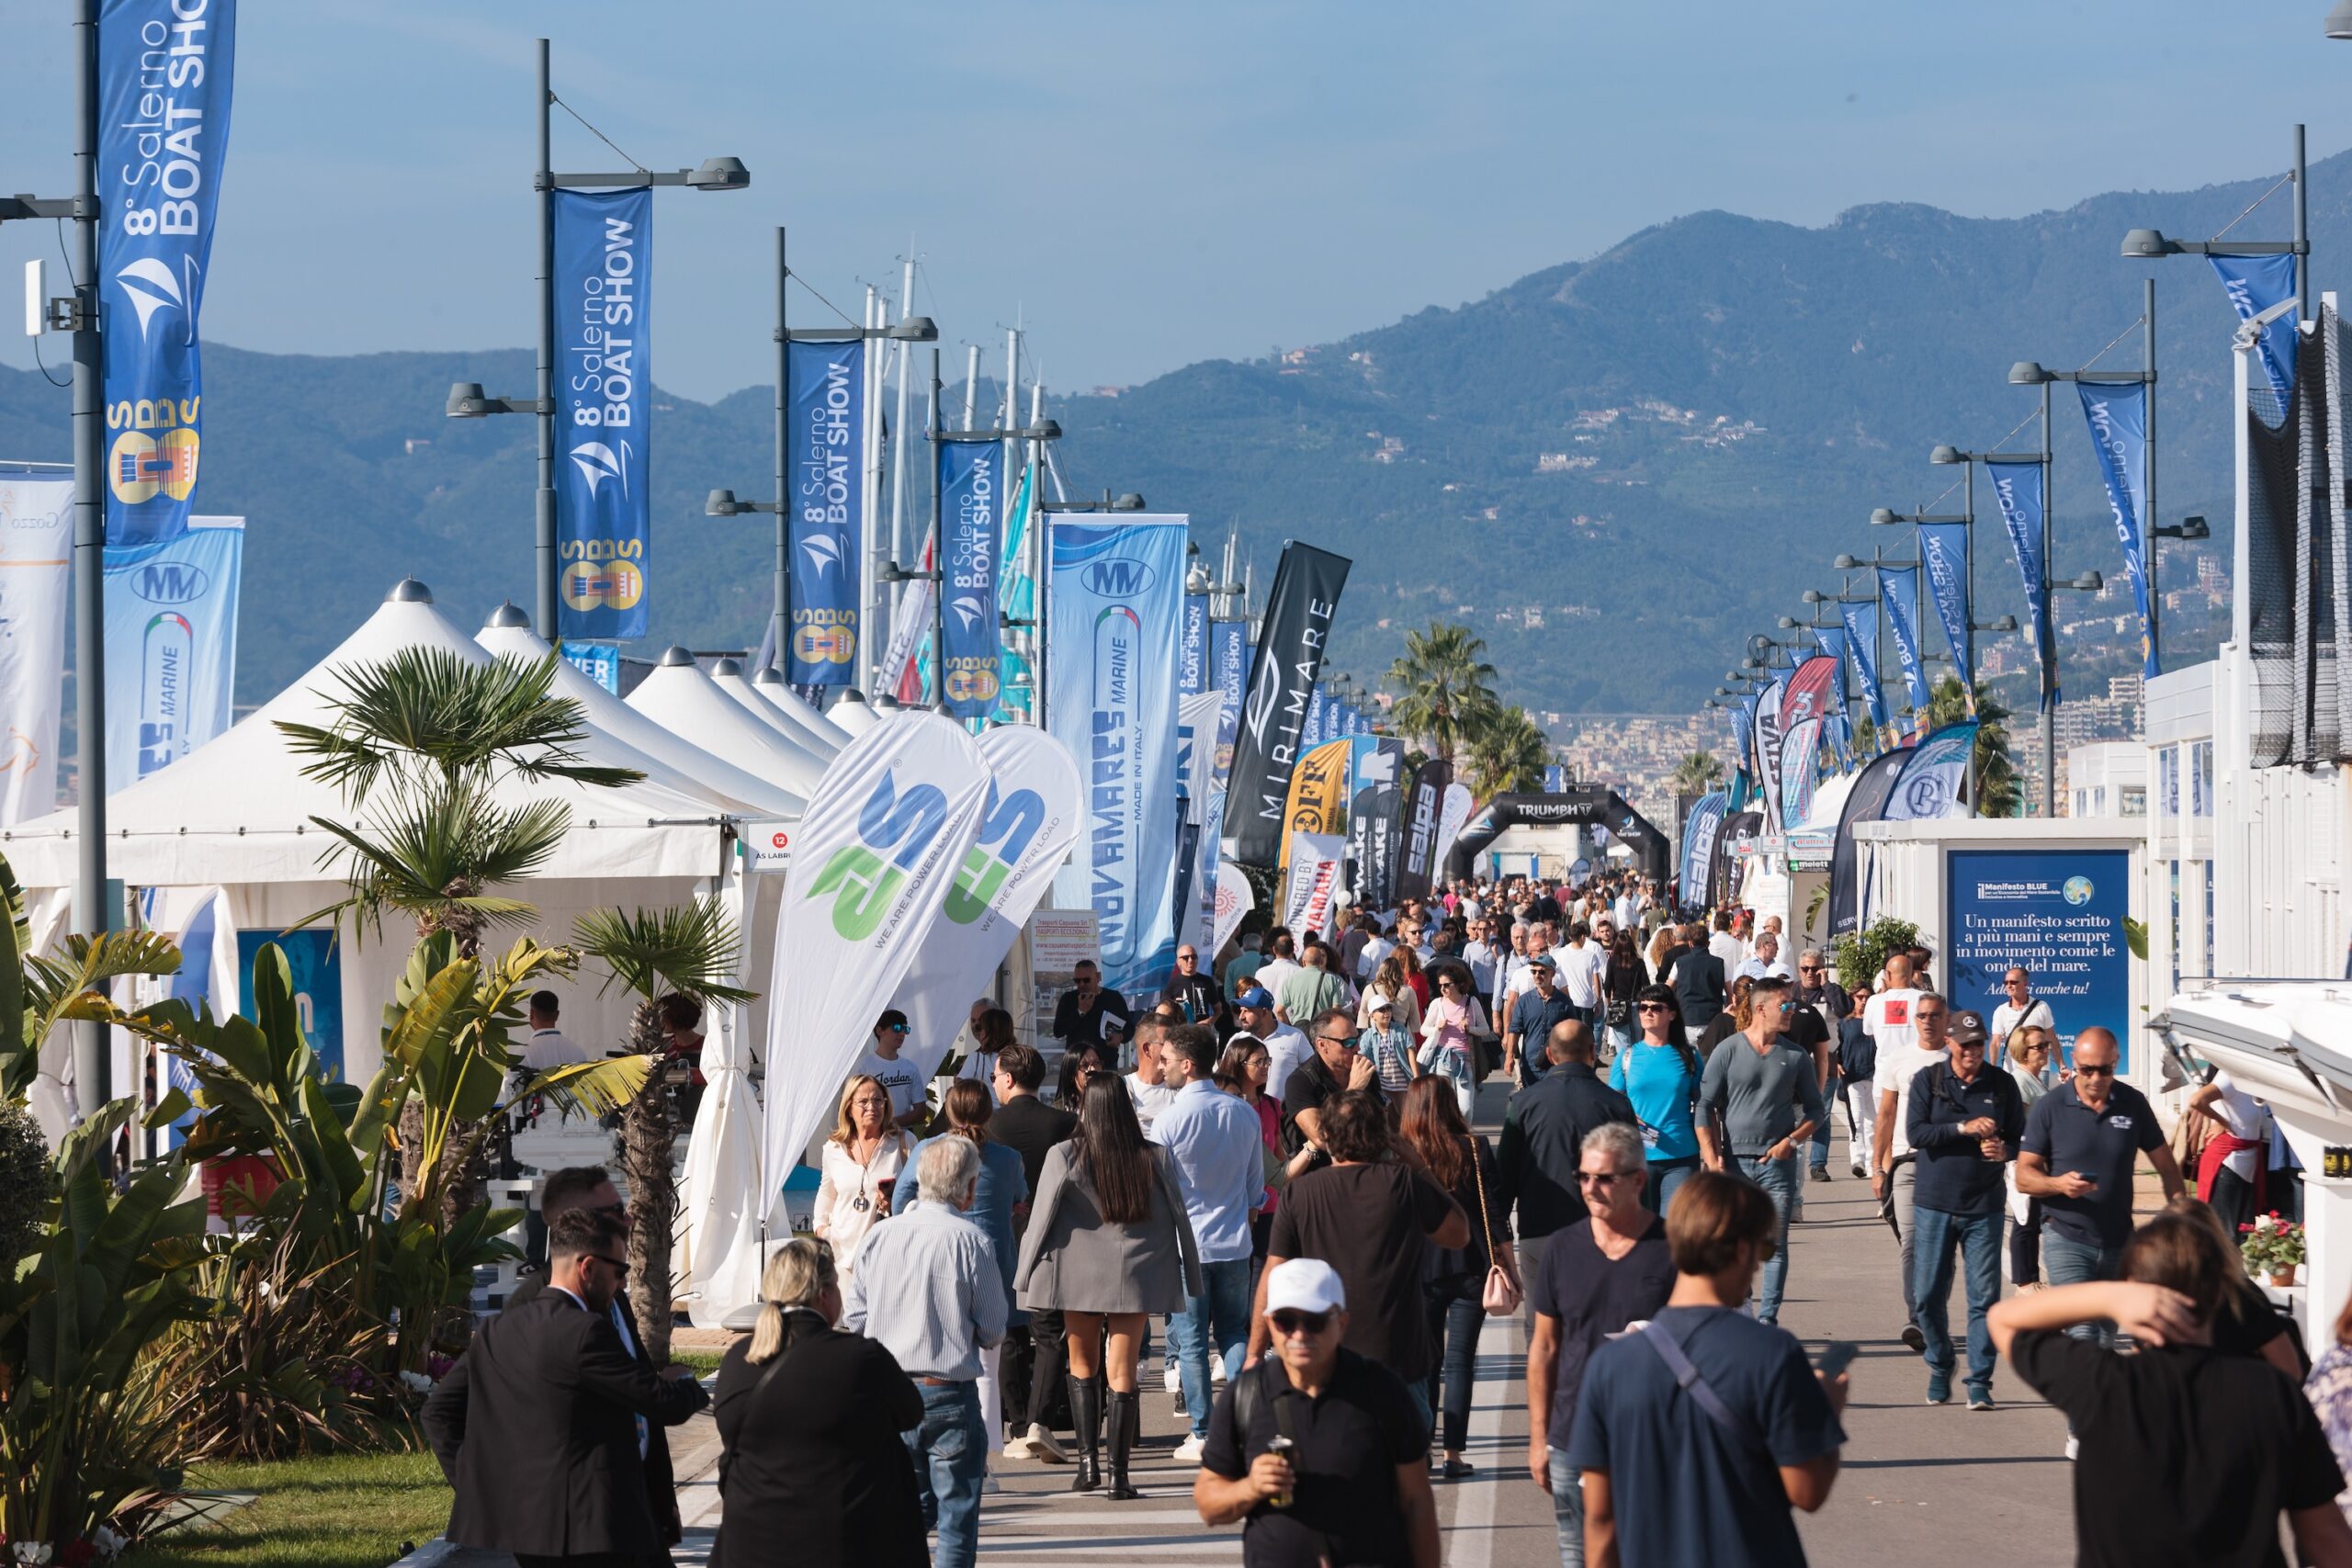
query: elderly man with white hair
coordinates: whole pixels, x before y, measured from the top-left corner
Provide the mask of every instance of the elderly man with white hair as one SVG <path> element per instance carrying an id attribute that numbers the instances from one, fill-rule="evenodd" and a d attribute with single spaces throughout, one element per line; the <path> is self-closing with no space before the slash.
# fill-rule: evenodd
<path id="1" fill-rule="evenodd" d="M 925 1525 L 937 1527 L 937 1568 L 971 1568 L 977 1551 L 980 1494 L 988 1449 L 978 1389 L 982 1350 L 1002 1343 L 1010 1311 L 1001 1271 L 987 1234 L 966 1215 L 976 1197 L 980 1158 L 971 1140 L 946 1136 L 924 1145 L 918 1170 L 922 1200 L 872 1227 L 856 1252 L 839 1327 L 880 1342 L 921 1388 L 924 1409 L 921 1425 L 905 1436 L 922 1495 Z"/>

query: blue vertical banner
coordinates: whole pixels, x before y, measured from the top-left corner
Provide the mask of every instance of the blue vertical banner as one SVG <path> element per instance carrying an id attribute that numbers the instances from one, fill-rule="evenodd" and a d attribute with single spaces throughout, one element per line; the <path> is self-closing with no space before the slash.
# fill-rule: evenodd
<path id="1" fill-rule="evenodd" d="M 282 931 L 242 931 L 237 933 L 240 1013 L 250 1019 L 255 1011 L 252 967 L 263 945 L 275 943 L 288 962 L 297 1022 L 320 1065 L 325 1081 L 341 1081 L 345 1062 L 341 976 L 342 946 L 335 930 L 303 929 Z"/>
<path id="2" fill-rule="evenodd" d="M 1889 709 L 1876 667 L 1876 629 L 1874 607 L 1867 604 L 1841 604 L 1840 614 L 1847 635 L 1846 652 L 1860 682 L 1881 750 L 1891 744 Z"/>
<path id="3" fill-rule="evenodd" d="M 1005 513 L 998 576 L 1000 605 L 1006 616 L 1019 622 L 1035 623 L 1035 592 L 1028 558 L 1028 541 L 1034 522 L 1035 464 L 1025 466 L 1018 488 Z M 1034 686 L 1028 659 L 1015 649 L 1010 637 L 1004 639 L 1000 660 L 1000 688 L 994 717 L 1001 723 L 1025 722 L 1034 712 Z"/>
<path id="4" fill-rule="evenodd" d="M 2295 295 L 2295 257 L 2290 254 L 2241 256 L 2209 254 L 2209 260 L 2241 322 L 2248 321 Z M 2291 397 L 2299 336 L 2294 312 L 2265 324 L 2255 349 L 2267 378 L 2283 413 Z"/>
<path id="5" fill-rule="evenodd" d="M 1973 607 L 1969 602 L 1967 523 L 1917 524 L 1917 529 L 1930 596 L 1956 670 L 1960 672 L 1971 713 L 1974 712 L 1973 674 L 1968 660 L 1968 627 Z"/>
<path id="6" fill-rule="evenodd" d="M 650 539 L 649 430 L 651 389 L 650 357 L 650 186 L 607 191 L 556 190 L 553 194 L 554 290 L 558 351 L 555 374 L 559 460 L 555 480 L 560 582 L 558 630 L 562 638 L 628 640 L 647 635 L 646 577 Z"/>
<path id="7" fill-rule="evenodd" d="M 2003 977 L 2011 967 L 2024 967 L 2032 975 L 2034 993 L 2049 1002 L 2067 1056 L 2079 1032 L 2095 1026 L 2110 1030 L 2120 1046 L 2119 1070 L 2129 1072 L 2139 1015 L 2133 1005 L 2126 928 L 2132 882 L 2129 850 L 1946 851 L 1947 921 L 1943 934 L 1950 964 L 1951 1006 L 1986 1011 L 2003 1001 Z"/>
<path id="8" fill-rule="evenodd" d="M 2081 381 L 2076 384 L 2111 508 L 2114 524 L 2141 622 L 2143 676 L 2153 679 L 2159 671 L 2149 630 L 2150 592 L 2143 552 L 2142 523 L 2145 516 L 2145 487 L 2148 456 L 2146 423 L 2148 389 L 2145 383 L 2113 384 Z"/>
<path id="9" fill-rule="evenodd" d="M 1183 600 L 1183 617 L 1180 646 L 1180 662 L 1182 694 L 1191 695 L 1208 689 L 1208 594 L 1187 592 Z"/>
<path id="10" fill-rule="evenodd" d="M 230 728 L 237 642 L 243 519 L 196 517 L 174 538 L 144 545 L 107 547 L 104 552 L 107 793 L 113 794 L 169 765 Z"/>
<path id="11" fill-rule="evenodd" d="M 944 690 L 950 711 L 960 719 L 986 718 L 993 711 L 1000 685 L 1001 633 L 998 624 L 998 514 L 1001 501 L 1001 446 L 994 440 L 945 440 L 937 443 L 937 478 L 943 546 L 943 621 Z"/>
<path id="12" fill-rule="evenodd" d="M 1565 766 L 1557 762 L 1547 764 L 1544 768 L 1543 777 L 1543 794 L 1563 794 L 1566 790 Z"/>
<path id="13" fill-rule="evenodd" d="M 1847 698 L 1849 632 L 1842 626 L 1814 628 L 1816 641 L 1822 651 L 1837 662 L 1838 675 L 1830 686 L 1832 724 L 1829 741 L 1842 769 L 1851 766 L 1852 726 Z"/>
<path id="14" fill-rule="evenodd" d="M 1758 770 L 1753 744 L 1753 738 L 1758 704 L 1757 696 L 1752 694 L 1737 699 L 1738 716 L 1735 722 L 1735 739 L 1738 752 L 1741 771 L 1752 778 Z"/>
<path id="15" fill-rule="evenodd" d="M 1172 969 L 1176 941 L 1179 695 L 1175 678 L 1188 519 L 1182 514 L 1133 516 L 1114 525 L 1056 515 L 1048 530 L 1047 649 L 1050 731 L 1079 761 L 1086 782 L 1086 814 L 1081 839 L 1056 882 L 1058 907 L 1095 909 L 1104 982 L 1131 995 L 1158 990 Z"/>
<path id="16" fill-rule="evenodd" d="M 1925 722 L 1928 696 L 1915 613 L 1918 573 L 1917 568 L 1894 569 L 1877 568 L 1882 601 L 1894 641 L 1908 700 L 1913 711 L 1914 730 Z"/>
<path id="17" fill-rule="evenodd" d="M 1301 752 L 1312 750 L 1332 738 L 1328 732 L 1327 718 L 1329 710 L 1325 686 L 1318 682 L 1312 688 L 1300 738 Z"/>
<path id="18" fill-rule="evenodd" d="M 1238 620 L 1212 621 L 1210 637 L 1212 677 L 1220 696 L 1214 758 L 1216 780 L 1222 784 L 1227 777 L 1232 759 L 1250 662 L 1246 621 Z"/>
<path id="19" fill-rule="evenodd" d="M 563 647 L 563 657 L 574 667 L 612 694 L 620 695 L 620 657 L 618 649 L 608 645 L 572 642 Z M 767 665 L 763 661 L 755 667 L 764 669 Z"/>
<path id="20" fill-rule="evenodd" d="M 235 0 L 103 0 L 97 29 L 96 185 L 100 211 L 98 263 L 107 450 L 106 544 L 153 544 L 186 531 L 198 472 L 202 420 L 198 324 L 232 105 Z"/>
<path id="21" fill-rule="evenodd" d="M 865 420 L 865 343 L 861 340 L 793 341 L 787 354 L 786 472 L 791 630 L 786 678 L 797 685 L 847 685 L 854 682 L 860 633 L 859 564 L 865 532 L 860 460 Z"/>
<path id="22" fill-rule="evenodd" d="M 2045 521 L 2044 473 L 2039 458 L 1987 458 L 1986 465 L 1996 501 L 2018 567 L 2029 610 L 2028 626 L 2036 659 L 2042 671 L 2042 699 L 2045 704 L 2058 697 L 2058 686 L 2042 542 Z"/>

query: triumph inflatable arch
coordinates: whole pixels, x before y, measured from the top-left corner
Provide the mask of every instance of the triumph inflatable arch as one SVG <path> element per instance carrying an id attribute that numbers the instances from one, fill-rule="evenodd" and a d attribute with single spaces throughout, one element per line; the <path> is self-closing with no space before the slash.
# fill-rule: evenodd
<path id="1" fill-rule="evenodd" d="M 1611 789 L 1602 785 L 1572 785 L 1563 793 L 1519 793 L 1498 795 L 1476 811 L 1465 824 L 1447 860 L 1449 876 L 1468 877 L 1477 856 L 1507 829 L 1516 826 L 1578 826 L 1605 828 L 1614 839 L 1630 846 L 1642 873 L 1664 885 L 1671 874 L 1672 849 L 1667 838 Z"/>

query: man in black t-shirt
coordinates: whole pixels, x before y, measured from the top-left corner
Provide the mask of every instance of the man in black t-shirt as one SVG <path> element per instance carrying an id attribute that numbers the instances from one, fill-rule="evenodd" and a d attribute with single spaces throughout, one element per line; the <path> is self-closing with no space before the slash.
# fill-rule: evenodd
<path id="1" fill-rule="evenodd" d="M 2286 1514 L 2303 1562 L 2352 1563 L 2352 1533 L 2335 1500 L 2345 1481 L 2315 1412 L 2293 1379 L 2259 1359 L 2216 1352 L 2211 1327 L 2232 1272 L 2220 1238 L 2188 1215 L 2164 1212 L 2133 1233 L 2120 1252 L 2123 1280 L 2058 1286 L 2000 1302 L 1988 1315 L 1995 1347 L 2029 1383 L 2067 1416 L 2081 1442 L 2074 1485 L 2078 1562 L 2086 1568 L 2267 1568 L 2284 1562 L 2278 1545 L 2278 1516 Z M 2140 1353 L 2124 1357 L 2057 1331 L 2103 1320 L 2129 1332 Z"/>
<path id="2" fill-rule="evenodd" d="M 1351 1012 L 1343 1008 L 1333 1008 L 1313 1018 L 1307 1025 L 1311 1054 L 1278 1089 L 1283 1111 L 1282 1134 L 1285 1154 L 1294 1156 L 1308 1144 L 1322 1145 L 1321 1121 L 1325 1106 L 1346 1091 L 1375 1087 L 1377 1067 L 1357 1049 L 1360 1030 Z"/>
<path id="3" fill-rule="evenodd" d="M 1215 1016 L 1218 997 L 1214 980 L 1200 971 L 1197 950 L 1192 943 L 1182 943 L 1176 952 L 1176 972 L 1160 994 L 1159 1000 L 1182 1009 L 1183 1022 L 1202 1022 Z"/>
<path id="4" fill-rule="evenodd" d="M 1374 1568 L 1440 1568 L 1438 1521 L 1426 1463 L 1427 1427 L 1406 1385 L 1388 1369 L 1342 1345 L 1351 1331 L 1345 1282 L 1330 1264 L 1304 1257 L 1267 1266 L 1262 1307 L 1252 1339 L 1271 1338 L 1276 1353 L 1238 1371 L 1215 1404 L 1193 1500 L 1204 1522 L 1215 1527 L 1245 1518 L 1244 1568 L 1317 1568 L 1326 1562 Z M 1273 1451 L 1277 1437 L 1292 1444 L 1287 1456 Z"/>
<path id="5" fill-rule="evenodd" d="M 1134 1020 L 1133 1010 L 1119 991 L 1101 986 L 1099 967 L 1091 962 L 1081 960 L 1073 967 L 1074 988 L 1063 994 L 1057 1006 L 1053 1034 L 1062 1042 L 1065 1051 L 1074 1051 L 1090 1044 L 1098 1047 L 1106 1064 L 1117 1058 L 1117 1048 Z"/>
<path id="6" fill-rule="evenodd" d="M 1052 1437 L 1049 1415 L 1066 1375 L 1063 1316 L 1058 1310 L 1045 1309 L 1029 1314 L 1027 1322 L 1009 1328 L 1001 1368 L 1008 1435 L 1004 1457 L 1062 1463 L 1068 1457 Z M 1000 1102 L 987 1127 L 989 1139 L 1012 1148 L 1022 1156 L 1030 1193 L 1036 1192 L 1044 1163 L 1053 1146 L 1075 1135 L 1077 1116 L 1038 1098 L 1044 1077 L 1044 1059 L 1034 1048 L 1015 1042 L 999 1051 L 991 1087 Z M 1016 1216 L 1016 1238 L 1025 1227 L 1026 1212 Z"/>

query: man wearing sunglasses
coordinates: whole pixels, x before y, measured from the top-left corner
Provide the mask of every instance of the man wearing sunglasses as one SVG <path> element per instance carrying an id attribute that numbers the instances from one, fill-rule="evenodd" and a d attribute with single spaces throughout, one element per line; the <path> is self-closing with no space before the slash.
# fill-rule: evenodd
<path id="1" fill-rule="evenodd" d="M 656 1374 L 624 1345 L 610 1313 L 628 1273 L 626 1224 L 615 1215 L 578 1209 L 559 1214 L 549 1226 L 549 1265 L 543 1290 L 523 1306 L 512 1305 L 482 1325 L 456 1367 L 436 1386 L 422 1415 L 423 1426 L 455 1493 L 447 1535 L 459 1545 L 512 1553 L 519 1564 L 664 1561 L 672 1538 L 652 1506 L 645 1472 L 650 1432 L 681 1424 L 709 1403 L 690 1370 L 674 1366 Z"/>
<path id="2" fill-rule="evenodd" d="M 1714 1168 L 1743 1175 L 1767 1193 L 1779 1218 L 1774 1254 L 1762 1269 L 1755 1315 L 1765 1324 L 1776 1323 L 1786 1280 L 1788 1228 L 1798 1195 L 1797 1156 L 1824 1115 L 1814 1055 L 1795 1043 L 1789 1032 L 1795 1006 L 1788 979 L 1768 974 L 1753 981 L 1751 1022 L 1743 1033 L 1724 1039 L 1707 1058 L 1700 1087 L 1700 1105 L 1722 1117 L 1732 1159 L 1718 1157 Z"/>
<path id="3" fill-rule="evenodd" d="M 1327 1562 L 1385 1568 L 1437 1568 L 1441 1559 L 1437 1515 L 1426 1461 L 1427 1425 L 1402 1381 L 1379 1362 L 1344 1348 L 1349 1320 L 1344 1282 L 1329 1262 L 1300 1257 L 1267 1269 L 1263 1324 L 1272 1353 L 1239 1372 L 1216 1403 L 1193 1496 L 1201 1519 L 1213 1527 L 1244 1519 L 1244 1568 L 1313 1568 Z"/>
<path id="4" fill-rule="evenodd" d="M 892 1008 L 880 1014 L 873 1032 L 873 1048 L 859 1060 L 850 1076 L 874 1077 L 889 1097 L 894 1121 L 902 1127 L 920 1127 L 930 1120 L 930 1108 L 923 1083 L 917 1076 L 914 1063 L 900 1059 L 908 1037 L 909 1021 L 904 1012 Z"/>
<path id="5" fill-rule="evenodd" d="M 1948 1403 L 1957 1356 L 1947 1322 L 1956 1249 L 1963 1258 L 1968 1325 L 1967 1407 L 1973 1411 L 1991 1410 L 1995 1354 L 1985 1314 L 2001 1295 L 2000 1257 L 2007 1193 L 2004 1171 L 2023 1132 L 2027 1111 L 2015 1078 L 1986 1063 L 1987 1033 L 1981 1015 L 1966 1010 L 1952 1015 L 1948 1027 L 1949 1062 L 1924 1068 L 1909 1092 L 1907 1134 L 1916 1152 L 1914 1318 L 1925 1336 L 1930 1405 Z"/>

